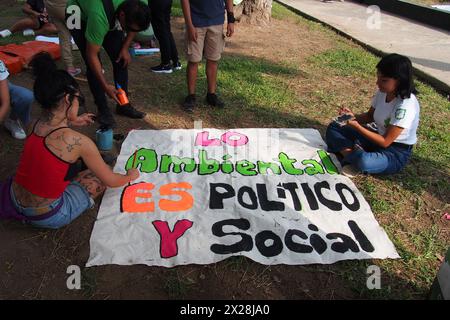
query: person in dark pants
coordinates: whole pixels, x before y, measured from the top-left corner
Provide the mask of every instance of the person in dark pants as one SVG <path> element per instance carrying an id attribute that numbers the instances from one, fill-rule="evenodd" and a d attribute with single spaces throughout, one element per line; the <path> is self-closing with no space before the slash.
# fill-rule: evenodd
<path id="1" fill-rule="evenodd" d="M 173 69 L 180 70 L 182 66 L 179 60 L 177 48 L 171 31 L 170 18 L 171 14 L 172 0 L 150 0 L 149 4 L 151 11 L 151 20 L 155 35 L 159 42 L 161 58 L 161 64 L 157 66 L 152 67 L 150 71 L 157 73 L 172 73 Z"/>
<path id="2" fill-rule="evenodd" d="M 98 108 L 97 120 L 101 126 L 111 128 L 115 127 L 116 123 L 107 102 L 105 94 L 117 102 L 116 113 L 132 118 L 139 119 L 143 118 L 145 114 L 135 109 L 131 105 L 121 106 L 117 94 L 117 87 L 119 86 L 128 93 L 128 65 L 131 59 L 128 49 L 136 33 L 147 29 L 150 24 L 150 10 L 146 1 L 130 0 L 69 0 L 67 10 L 70 15 L 72 5 L 78 6 L 81 11 L 81 28 L 74 27 L 73 17 L 67 16 L 67 25 L 71 32 L 73 38 L 79 49 L 87 68 L 87 76 L 90 89 L 94 97 L 94 101 Z M 115 85 L 108 84 L 103 74 L 99 54 L 102 46 L 112 62 Z M 109 9 L 103 4 L 109 2 Z M 127 34 L 125 37 L 124 30 Z"/>

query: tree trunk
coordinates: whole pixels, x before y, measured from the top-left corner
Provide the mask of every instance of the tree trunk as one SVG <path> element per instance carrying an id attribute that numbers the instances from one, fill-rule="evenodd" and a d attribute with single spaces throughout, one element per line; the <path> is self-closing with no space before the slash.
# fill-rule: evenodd
<path id="1" fill-rule="evenodd" d="M 235 14 L 236 18 L 241 22 L 250 23 L 248 24 L 266 25 L 270 24 L 271 18 L 272 4 L 272 0 L 243 0 L 239 5 L 235 6 Z"/>

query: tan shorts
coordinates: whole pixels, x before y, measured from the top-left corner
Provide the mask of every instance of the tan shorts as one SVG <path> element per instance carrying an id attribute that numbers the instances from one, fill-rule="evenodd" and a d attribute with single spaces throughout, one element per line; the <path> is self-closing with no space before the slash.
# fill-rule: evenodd
<path id="1" fill-rule="evenodd" d="M 185 32 L 186 52 L 188 62 L 201 62 L 203 54 L 206 60 L 216 61 L 220 60 L 223 51 L 225 46 L 225 36 L 223 30 L 223 24 L 218 25 L 200 28 L 196 28 L 197 32 L 197 42 L 189 41 L 188 32 Z"/>

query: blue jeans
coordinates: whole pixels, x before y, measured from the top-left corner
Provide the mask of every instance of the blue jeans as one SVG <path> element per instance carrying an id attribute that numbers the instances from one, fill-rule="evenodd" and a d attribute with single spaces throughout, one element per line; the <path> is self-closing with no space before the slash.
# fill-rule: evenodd
<path id="1" fill-rule="evenodd" d="M 31 117 L 31 107 L 34 100 L 33 92 L 23 87 L 17 86 L 8 82 L 9 94 L 10 92 L 11 109 L 10 118 L 14 120 L 20 119 L 23 125 L 28 125 L 30 121 Z"/>
<path id="2" fill-rule="evenodd" d="M 356 150 L 342 159 L 342 164 L 350 164 L 360 171 L 367 174 L 391 174 L 399 172 L 407 163 L 412 153 L 412 147 L 404 144 L 394 143 L 387 148 L 382 148 L 364 137 L 354 129 L 348 126 L 341 127 L 333 122 L 328 126 L 326 134 L 326 142 L 328 146 L 328 152 L 337 153 L 346 148 L 353 148 L 356 143 L 363 148 L 356 148 Z"/>
<path id="3" fill-rule="evenodd" d="M 29 221 L 33 226 L 44 228 L 57 229 L 67 225 L 81 215 L 85 211 L 93 207 L 95 203 L 93 199 L 90 196 L 87 190 L 80 184 L 78 182 L 72 181 L 67 187 L 62 196 L 62 197 L 56 200 L 48 206 L 51 209 L 57 207 L 61 200 L 63 203 L 61 207 L 53 216 L 46 219 L 38 221 Z M 39 208 L 22 207 L 17 201 L 11 187 L 11 200 L 18 211 L 25 216 L 36 216 L 37 212 Z"/>

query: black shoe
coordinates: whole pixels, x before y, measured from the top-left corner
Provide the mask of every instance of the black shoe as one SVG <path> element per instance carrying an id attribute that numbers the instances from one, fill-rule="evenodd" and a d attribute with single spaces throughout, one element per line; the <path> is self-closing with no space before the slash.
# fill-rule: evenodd
<path id="1" fill-rule="evenodd" d="M 137 110 L 129 104 L 123 106 L 117 105 L 116 106 L 116 113 L 130 118 L 137 119 L 141 119 L 145 117 L 145 113 L 142 112 Z"/>
<path id="2" fill-rule="evenodd" d="M 208 105 L 220 108 L 224 108 L 224 104 L 218 97 L 215 93 L 208 93 L 206 97 L 206 100 Z"/>
<path id="3" fill-rule="evenodd" d="M 171 64 L 168 64 L 166 65 L 161 64 L 157 66 L 151 68 L 151 71 L 155 73 L 166 73 L 168 74 L 173 72 Z"/>
<path id="4" fill-rule="evenodd" d="M 97 114 L 96 119 L 99 124 L 101 129 L 112 129 L 116 127 L 116 122 L 112 114 L 108 109 L 108 112 L 104 112 L 100 113 Z"/>
<path id="5" fill-rule="evenodd" d="M 183 109 L 187 112 L 192 113 L 194 108 L 196 104 L 196 98 L 195 94 L 191 94 L 186 97 L 182 105 Z"/>
<path id="6" fill-rule="evenodd" d="M 182 64 L 178 61 L 174 63 L 173 62 L 172 69 L 177 70 L 181 70 L 182 68 Z"/>

